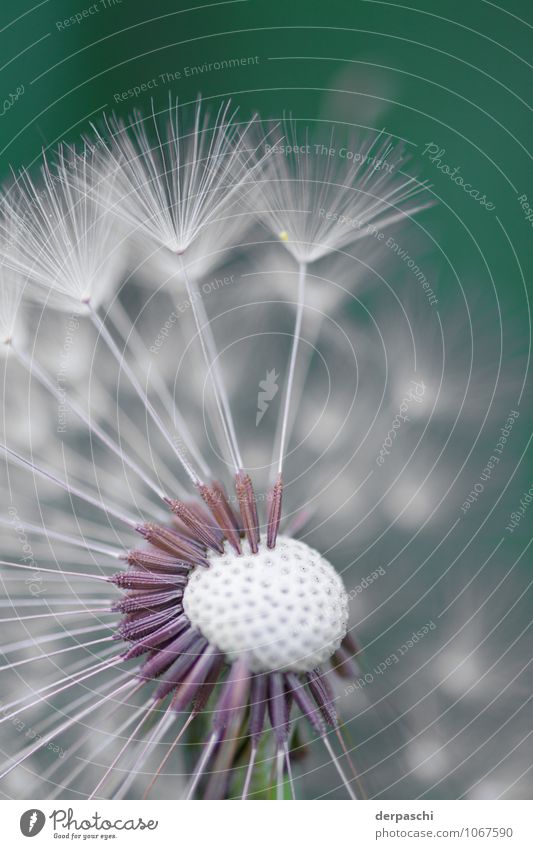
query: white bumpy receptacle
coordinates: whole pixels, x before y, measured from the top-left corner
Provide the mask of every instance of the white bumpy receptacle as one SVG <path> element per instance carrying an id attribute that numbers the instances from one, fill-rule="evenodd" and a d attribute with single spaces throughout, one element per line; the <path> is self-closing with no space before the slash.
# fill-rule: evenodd
<path id="1" fill-rule="evenodd" d="M 245 656 L 252 672 L 283 671 L 305 672 L 315 668 L 330 658 L 346 634 L 348 618 L 348 599 L 342 580 L 331 564 L 316 551 L 300 541 L 279 535 L 275 550 L 269 550 L 263 542 L 256 555 L 246 552 L 239 556 L 231 549 L 221 555 L 209 554 L 209 568 L 196 567 L 185 590 L 183 604 L 186 615 L 208 640 L 231 660 Z"/>

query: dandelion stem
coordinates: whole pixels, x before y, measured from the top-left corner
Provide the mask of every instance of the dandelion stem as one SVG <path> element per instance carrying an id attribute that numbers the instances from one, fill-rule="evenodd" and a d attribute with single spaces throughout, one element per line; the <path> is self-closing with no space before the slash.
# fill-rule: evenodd
<path id="1" fill-rule="evenodd" d="M 300 357 L 298 379 L 293 389 L 291 406 L 293 410 L 293 414 L 289 416 L 285 438 L 285 442 L 289 444 L 295 421 L 294 409 L 298 408 L 303 392 L 307 377 L 322 325 L 323 314 L 319 313 L 313 322 L 312 329 L 306 337 L 306 344 L 304 347 L 304 353 Z M 273 467 L 276 461 L 278 446 L 280 440 L 283 418 L 282 419 L 282 411 L 278 418 L 272 453 L 271 464 Z"/>
<path id="2" fill-rule="evenodd" d="M 31 470 L 41 477 L 56 484 L 66 491 L 71 496 L 75 496 L 83 500 L 87 503 L 118 519 L 136 530 L 139 524 L 138 520 L 128 516 L 116 508 L 104 504 L 96 498 L 60 479 L 55 474 L 36 465 L 23 457 L 3 443 L 0 442 L 0 449 L 2 449 L 20 465 Z"/>
<path id="3" fill-rule="evenodd" d="M 63 779 L 65 784 L 55 784 L 55 789 L 47 798 L 51 800 L 60 795 L 62 790 L 68 790 L 77 776 L 87 768 L 86 761 L 80 757 L 76 759 L 80 761 L 71 772 Z M 117 739 L 123 732 L 135 719 L 137 714 L 135 712 L 113 732 L 107 734 L 107 738 L 91 751 L 91 759 L 92 759 Z M 94 737 L 94 729 L 90 728 L 87 734 L 81 736 L 73 746 L 69 747 L 69 758 L 82 748 L 87 741 Z M 49 780 L 61 766 L 61 761 L 58 761 L 50 766 L 41 776 L 42 780 Z M 112 708 L 107 711 L 106 719 L 108 719 L 116 713 L 119 709 L 123 707 L 123 703 L 116 703 Z M 136 691 L 142 687 L 140 683 L 136 688 L 132 690 L 130 696 L 134 695 Z"/>
<path id="4" fill-rule="evenodd" d="M 96 696 L 101 695 L 111 689 L 116 690 L 119 685 L 131 679 L 130 673 L 119 673 L 106 682 L 99 685 L 96 689 L 88 688 L 82 688 L 82 695 L 74 699 L 69 699 L 68 705 L 69 709 L 69 715 L 74 715 L 75 711 L 89 703 L 90 700 Z M 49 711 L 44 719 L 36 724 L 35 729 L 39 734 L 54 725 L 57 720 L 57 713 L 53 711 Z M 115 703 L 115 709 L 123 708 L 128 702 L 123 703 L 119 701 Z M 131 690 L 130 696 L 134 694 L 136 690 Z M 71 750 L 69 746 L 69 755 L 71 754 Z"/>
<path id="5" fill-rule="evenodd" d="M 197 715 L 197 711 L 195 708 L 190 714 L 182 727 L 176 736 L 154 774 L 150 783 L 143 796 L 144 799 L 147 799 L 149 794 L 160 775 L 162 770 L 179 741 L 191 723 Z"/>
<path id="6" fill-rule="evenodd" d="M 294 783 L 290 759 L 288 744 L 286 744 L 284 749 L 287 772 L 289 779 L 290 786 L 292 799 L 296 798 Z"/>
<path id="7" fill-rule="evenodd" d="M 46 745 L 59 734 L 65 731 L 74 724 L 82 719 L 89 713 L 97 708 L 98 706 L 114 696 L 119 692 L 129 685 L 131 686 L 133 682 L 126 682 L 126 683 L 106 696 L 94 705 L 91 705 L 80 713 L 75 716 L 70 718 L 43 738 L 34 746 L 20 758 L 14 762 L 0 774 L 0 779 L 5 777 L 15 768 L 41 748 Z"/>
<path id="8" fill-rule="evenodd" d="M 140 720 L 135 727 L 131 734 L 126 741 L 89 796 L 87 800 L 92 800 L 105 782 L 132 741 L 139 730 L 140 729 L 155 706 L 151 698 L 141 706 L 135 713 L 135 718 L 141 713 L 142 715 Z"/>
<path id="9" fill-rule="evenodd" d="M 172 449 L 189 478 L 195 486 L 201 485 L 202 482 L 180 448 L 176 445 L 164 423 L 148 398 L 137 377 L 123 356 L 108 330 L 94 309 L 89 306 L 91 319 L 96 328 L 116 360 L 121 370 L 123 370 L 150 417 Z"/>
<path id="10" fill-rule="evenodd" d="M 25 622 L 30 620 L 66 616 L 78 616 L 85 615 L 89 613 L 110 614 L 115 612 L 113 608 L 109 607 L 110 608 L 82 608 L 78 610 L 60 611 L 55 611 L 39 614 L 34 614 L 27 616 L 17 616 L 8 618 L 0 619 L 0 623 L 2 624 L 10 622 Z"/>
<path id="11" fill-rule="evenodd" d="M 211 735 L 194 773 L 186 795 L 187 800 L 191 799 L 202 776 L 213 751 L 219 741 L 220 734 L 216 732 Z"/>
<path id="12" fill-rule="evenodd" d="M 160 375 L 157 369 L 150 371 L 146 369 L 147 377 L 150 373 L 150 383 L 155 389 L 166 412 L 178 431 L 191 455 L 195 460 L 204 476 L 211 477 L 211 473 L 208 465 L 201 453 L 165 382 Z M 146 350 L 139 332 L 131 322 L 124 307 L 119 300 L 114 300 L 113 311 L 109 313 L 109 317 L 122 337 L 125 343 L 131 350 L 139 367 L 146 359 Z"/>
<path id="13" fill-rule="evenodd" d="M 126 444 L 135 454 L 146 449 L 146 431 L 142 429 L 142 422 L 138 423 L 131 417 L 122 417 L 119 422 L 108 421 L 109 426 L 114 428 L 114 439 L 121 445 Z M 157 480 L 166 486 L 167 490 L 173 493 L 177 493 L 181 496 L 189 493 L 188 489 L 178 481 L 176 475 L 172 473 L 169 465 L 165 463 L 158 466 L 157 473 Z M 102 405 L 110 409 L 117 404 L 116 394 L 112 393 L 104 381 L 100 381 L 99 391 L 102 398 Z"/>
<path id="14" fill-rule="evenodd" d="M 55 574 L 66 575 L 91 579 L 108 582 L 109 581 L 108 577 L 94 574 L 80 572 L 46 568 L 38 566 L 34 566 L 26 564 L 22 564 L 10 561 L 0 560 L 0 565 L 10 567 L 30 570 L 34 570 L 40 572 L 45 572 Z"/>
<path id="15" fill-rule="evenodd" d="M 5 670 L 10 669 L 40 660 L 48 660 L 48 658 L 64 653 L 70 652 L 105 642 L 108 642 L 114 639 L 114 635 L 102 638 L 101 638 L 83 643 L 77 643 L 76 645 L 59 649 L 52 652 L 47 652 L 40 655 L 27 658 L 14 662 L 5 665 L 0 667 L 0 672 Z"/>
<path id="16" fill-rule="evenodd" d="M 163 500 L 166 495 L 135 462 L 126 455 L 119 445 L 94 422 L 75 401 L 71 400 L 66 393 L 60 392 L 51 379 L 37 363 L 29 358 L 26 354 L 11 344 L 11 349 L 19 361 L 27 370 L 30 375 L 34 375 L 37 379 L 61 404 L 65 404 L 87 427 L 94 435 L 126 465 L 139 476 L 148 487 Z"/>
<path id="17" fill-rule="evenodd" d="M 76 547 L 80 547 L 87 551 L 91 551 L 109 556 L 115 559 L 121 559 L 124 553 L 123 549 L 116 549 L 98 542 L 86 539 L 83 537 L 78 538 L 55 531 L 48 528 L 41 527 L 25 522 L 16 521 L 17 527 L 21 527 L 26 532 L 33 534 L 47 537 L 47 539 L 53 539 Z M 0 519 L 0 526 L 7 527 L 13 526 L 13 519 Z"/>
<path id="18" fill-rule="evenodd" d="M 3 716 L 0 720 L 0 724 L 11 719 L 22 711 L 30 708 L 38 704 L 46 698 L 51 698 L 64 690 L 83 681 L 92 676 L 123 661 L 122 657 L 110 660 L 101 661 L 92 667 L 85 669 L 82 675 L 77 677 L 70 675 L 65 676 L 60 682 L 54 682 L 44 687 L 39 690 L 33 691 L 31 695 L 39 695 L 41 697 L 11 713 Z M 25 696 L 5 706 L 3 710 L 7 710 L 24 702 L 29 696 Z M 41 695 L 57 685 L 59 683 L 63 685 L 59 688 L 49 693 L 45 696 Z M 69 678 L 72 680 L 67 684 L 61 683 Z"/>
<path id="19" fill-rule="evenodd" d="M 232 415 L 228 398 L 220 372 L 216 347 L 209 320 L 206 314 L 201 300 L 190 279 L 182 256 L 180 256 L 181 266 L 192 311 L 195 321 L 203 354 L 211 380 L 218 410 L 224 433 L 227 442 L 235 472 L 242 468 L 242 460 L 239 449 Z"/>
<path id="20" fill-rule="evenodd" d="M 247 768 L 245 780 L 241 799 L 247 799 L 249 793 L 255 762 L 257 755 L 257 745 L 252 745 L 250 756 Z"/>
<path id="21" fill-rule="evenodd" d="M 363 798 L 367 800 L 367 795 L 362 784 L 352 759 L 348 750 L 339 726 L 336 726 L 335 731 L 336 735 L 342 748 L 343 752 L 347 759 L 353 776 L 357 784 L 360 793 Z"/>
<path id="22" fill-rule="evenodd" d="M 153 745 L 158 743 L 165 734 L 176 718 L 168 707 L 165 713 L 155 728 L 142 749 L 133 766 L 128 770 L 128 774 L 125 780 L 114 795 L 114 798 L 119 799 L 124 797 L 133 782 L 139 773 L 148 756 Z"/>
<path id="23" fill-rule="evenodd" d="M 282 473 L 286 442 L 290 408 L 296 361 L 300 338 L 304 307 L 305 297 L 305 287 L 307 266 L 305 262 L 299 262 L 298 298 L 293 338 L 290 356 L 289 369 L 284 404 L 279 453 L 278 470 L 278 474 Z"/>
<path id="24" fill-rule="evenodd" d="M 350 783 L 347 778 L 331 745 L 325 733 L 322 737 L 323 742 L 342 781 L 349 795 L 352 800 L 357 800 Z"/>
<path id="25" fill-rule="evenodd" d="M 276 755 L 276 772 L 277 776 L 276 787 L 276 792 L 277 800 L 279 801 L 284 799 L 284 775 L 285 753 L 283 748 L 278 748 Z"/>
<path id="26" fill-rule="evenodd" d="M 59 632 L 53 632 L 39 636 L 39 645 L 49 642 L 53 642 L 57 640 L 71 638 L 84 634 L 93 633 L 102 629 L 101 625 L 86 627 L 68 631 L 62 630 Z M 35 637 L 3 645 L 2 648 L 2 653 L 5 657 L 7 653 L 35 646 Z"/>

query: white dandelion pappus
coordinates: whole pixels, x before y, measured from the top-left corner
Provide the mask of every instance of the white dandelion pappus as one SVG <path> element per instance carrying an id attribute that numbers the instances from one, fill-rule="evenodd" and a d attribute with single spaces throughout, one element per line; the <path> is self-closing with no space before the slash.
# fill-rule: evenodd
<path id="1" fill-rule="evenodd" d="M 323 144 L 323 137 L 311 134 L 308 128 L 299 132 L 295 121 L 285 121 L 283 143 L 268 145 L 269 153 L 254 176 L 257 184 L 258 201 L 257 216 L 276 238 L 282 242 L 298 263 L 309 264 L 371 234 L 406 219 L 430 205 L 427 200 L 408 205 L 412 200 L 426 189 L 426 185 L 411 177 L 393 171 L 403 155 L 391 162 L 392 140 L 377 133 L 361 142 L 354 137 L 342 149 L 338 147 L 333 130 Z M 340 155 L 340 149 L 354 153 L 352 158 Z"/>
<path id="2" fill-rule="evenodd" d="M 203 282 L 207 288 L 210 282 L 210 277 L 214 272 L 218 274 L 223 266 L 233 264 L 235 260 L 235 254 L 248 248 L 254 242 L 253 223 L 247 210 L 240 211 L 233 207 L 219 218 L 205 225 L 182 257 L 164 247 L 154 247 L 153 241 L 147 244 L 143 241 L 139 244 L 134 269 L 134 276 L 148 289 L 152 290 L 164 287 L 173 298 L 183 299 L 183 286 L 186 276 L 199 288 Z"/>
<path id="3" fill-rule="evenodd" d="M 117 177 L 114 196 L 116 209 L 137 233 L 144 233 L 157 244 L 176 254 L 183 254 L 201 233 L 204 227 L 216 220 L 234 197 L 249 173 L 248 164 L 250 156 L 245 154 L 242 141 L 247 128 L 241 129 L 236 121 L 237 110 L 232 110 L 230 100 L 221 105 L 214 119 L 198 100 L 194 111 L 192 131 L 184 131 L 189 116 L 184 108 L 170 99 L 168 108 L 157 114 L 153 102 L 151 121 L 147 121 L 140 113 L 135 113 L 129 124 L 116 117 L 106 119 L 108 139 L 102 138 L 102 160 L 107 167 L 110 160 Z"/>
<path id="4" fill-rule="evenodd" d="M 76 310 L 80 313 L 87 312 L 87 304 L 96 309 L 116 284 L 124 266 L 117 222 L 109 213 L 109 199 L 113 181 L 109 173 L 101 174 L 95 170 L 91 150 L 86 148 L 80 155 L 71 149 L 60 147 L 56 163 L 51 166 L 45 158 L 41 173 L 41 183 L 37 185 L 27 171 L 22 171 L 3 195 L 4 216 L 10 218 L 18 234 L 15 240 L 7 241 L 4 248 L 4 262 L 34 289 L 33 296 L 61 310 Z"/>

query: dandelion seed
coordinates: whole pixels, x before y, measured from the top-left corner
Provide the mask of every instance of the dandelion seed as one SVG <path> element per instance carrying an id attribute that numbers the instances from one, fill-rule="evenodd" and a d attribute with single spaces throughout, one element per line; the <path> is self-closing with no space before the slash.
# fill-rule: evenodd
<path id="1" fill-rule="evenodd" d="M 273 146 L 274 154 L 262 161 L 259 175 L 255 174 L 258 198 L 253 197 L 253 202 L 261 204 L 256 216 L 285 246 L 298 263 L 298 281 L 293 338 L 289 359 L 284 399 L 280 416 L 279 443 L 276 486 L 281 500 L 282 474 L 288 436 L 292 397 L 306 298 L 306 286 L 309 265 L 342 249 L 361 238 L 371 238 L 379 232 L 430 205 L 427 201 L 410 207 L 408 203 L 426 187 L 411 177 L 390 176 L 388 159 L 391 149 L 390 139 L 382 139 L 381 134 L 365 143 L 357 156 L 341 156 L 339 149 L 335 147 L 333 130 L 326 146 L 311 139 L 308 129 L 301 137 L 295 121 L 285 121 L 283 144 Z M 352 143 L 349 149 L 353 151 L 357 147 Z"/>
<path id="2" fill-rule="evenodd" d="M 394 166 L 402 157 L 402 151 L 391 163 L 393 147 L 391 139 L 379 133 L 363 140 L 353 139 L 343 148 L 337 143 L 333 131 L 325 143 L 317 136 L 312 137 L 308 129 L 300 131 L 295 120 L 286 120 L 283 127 L 283 141 L 268 147 L 271 152 L 254 172 L 255 194 L 250 195 L 257 217 L 287 249 L 298 263 L 309 264 L 358 240 L 380 232 L 431 205 L 430 199 L 414 200 L 426 190 L 426 185 L 409 176 L 393 172 Z M 357 151 L 351 158 L 341 155 L 342 150 Z"/>
<path id="3" fill-rule="evenodd" d="M 61 147 L 54 166 L 45 158 L 41 173 L 41 183 L 35 182 L 27 171 L 22 171 L 4 193 L 2 201 L 4 214 L 11 222 L 11 233 L 6 225 L 2 225 L 4 263 L 15 271 L 32 289 L 32 297 L 59 309 L 86 312 L 89 302 L 95 309 L 108 296 L 123 270 L 124 258 L 116 220 L 109 214 L 109 199 L 113 184 L 112 174 L 96 171 L 90 150 L 78 155 L 73 149 Z M 17 235 L 13 240 L 13 229 Z"/>
<path id="4" fill-rule="evenodd" d="M 182 131 L 182 118 L 178 103 L 169 98 L 169 107 L 160 118 L 152 103 L 152 121 L 149 127 L 138 113 L 128 127 L 121 119 L 111 118 L 106 124 L 110 137 L 108 144 L 103 146 L 101 155 L 104 171 L 110 166 L 116 178 L 113 208 L 131 225 L 160 246 L 169 250 L 179 258 L 178 272 L 185 283 L 187 294 L 196 323 L 205 361 L 210 374 L 220 419 L 228 449 L 236 472 L 241 468 L 242 462 L 226 393 L 220 377 L 212 333 L 197 297 L 193 276 L 189 271 L 184 257 L 210 224 L 218 222 L 217 237 L 219 250 L 230 243 L 234 227 L 221 224 L 228 208 L 242 190 L 243 185 L 260 161 L 251 165 L 252 155 L 244 149 L 244 139 L 250 124 L 241 129 L 236 122 L 236 110 L 232 112 L 230 101 L 222 104 L 212 124 L 209 113 L 197 102 L 190 134 Z M 198 484 L 200 480 L 181 457 L 188 475 Z"/>
<path id="5" fill-rule="evenodd" d="M 176 255 L 186 253 L 205 227 L 221 217 L 249 174 L 248 159 L 242 145 L 248 124 L 241 128 L 236 121 L 237 110 L 233 110 L 229 101 L 221 105 L 214 119 L 198 100 L 192 116 L 169 97 L 169 107 L 158 114 L 152 102 L 152 120 L 148 122 L 137 112 L 128 125 L 120 118 L 111 117 L 106 122 L 107 138 L 102 138 L 101 159 L 105 170 L 110 163 L 116 177 L 113 208 L 132 226 Z M 223 241 L 223 231 L 219 230 L 219 240 Z"/>

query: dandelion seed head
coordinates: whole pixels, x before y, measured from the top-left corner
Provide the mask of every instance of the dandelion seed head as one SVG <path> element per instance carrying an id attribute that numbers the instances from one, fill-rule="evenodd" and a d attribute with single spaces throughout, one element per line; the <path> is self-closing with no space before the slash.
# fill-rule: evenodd
<path id="1" fill-rule="evenodd" d="M 338 648 L 346 633 L 348 616 L 347 597 L 341 578 L 325 558 L 303 542 L 281 535 L 274 551 L 261 544 L 258 553 L 239 556 L 232 552 L 209 556 L 210 569 L 197 567 L 184 593 L 184 609 L 192 624 L 197 626 L 208 640 L 232 660 L 244 655 L 252 672 L 289 671 L 302 672 L 309 671 L 328 660 Z"/>
<path id="2" fill-rule="evenodd" d="M 8 218 L 0 220 L 0 245 L 6 265 L 0 307 L 8 341 L 21 290 L 30 289 L 33 301 L 72 314 L 59 334 L 54 329 L 66 316 L 48 321 L 48 345 L 10 350 L 39 390 L 11 407 L 14 449 L 5 444 L 10 484 L 31 472 L 38 481 L 38 524 L 16 524 L 16 545 L 23 533 L 37 537 L 31 555 L 36 564 L 6 562 L 6 569 L 35 569 L 49 539 L 54 540 L 54 568 L 42 567 L 50 583 L 43 598 L 21 598 L 22 609 L 61 605 L 17 620 L 23 625 L 62 616 L 77 627 L 44 633 L 55 655 L 74 652 L 50 686 L 32 687 L 19 700 L 42 705 L 87 681 L 65 718 L 4 768 L 4 778 L 58 736 L 78 735 L 86 717 L 97 711 L 117 719 L 102 745 L 91 750 L 56 778 L 73 788 L 87 761 L 104 766 L 90 797 L 106 792 L 123 799 L 169 731 L 176 743 L 190 726 L 209 733 L 185 794 L 219 798 L 233 793 L 224 774 L 245 775 L 242 793 L 249 796 L 258 746 L 274 744 L 278 798 L 283 796 L 295 725 L 303 723 L 325 747 L 348 795 L 356 793 L 327 736 L 333 729 L 344 749 L 329 674 L 356 680 L 359 648 L 348 633 L 348 598 L 341 578 L 320 552 L 295 538 L 306 519 L 309 493 L 333 516 L 344 506 L 353 513 L 354 482 L 365 481 L 355 462 L 340 480 L 350 458 L 338 435 L 349 432 L 351 454 L 364 436 L 375 407 L 372 397 L 357 405 L 358 429 L 347 427 L 366 356 L 370 383 L 375 384 L 375 363 L 358 332 L 359 355 L 338 321 L 321 322 L 321 313 L 338 304 L 356 282 L 352 266 L 373 267 L 374 245 L 370 239 L 355 256 L 340 257 L 344 245 L 364 234 L 353 222 L 388 224 L 399 219 L 415 185 L 409 179 L 390 182 L 386 168 L 354 166 L 331 156 L 265 156 L 253 145 L 226 102 L 213 118 L 197 103 L 190 122 L 171 100 L 167 111 L 124 123 L 113 117 L 86 156 L 61 147 L 54 165 L 46 161 L 37 181 L 23 171 L 3 194 Z M 265 303 L 280 304 L 292 321 L 284 336 L 291 340 L 272 454 L 277 477 L 269 491 L 257 497 L 251 475 L 262 450 L 258 433 L 232 417 L 246 385 L 249 358 L 240 355 L 236 368 L 219 367 L 219 340 L 226 346 L 225 334 L 214 327 L 218 290 L 238 297 L 237 269 L 265 239 L 247 242 L 249 221 L 259 219 L 270 228 L 268 251 L 281 253 L 280 263 L 264 261 Z M 172 311 L 160 324 L 156 297 L 165 283 L 158 278 L 134 323 L 135 297 L 112 297 L 127 270 L 121 245 L 124 226 L 132 249 L 167 268 L 168 287 L 184 282 L 187 298 L 174 299 Z M 167 338 L 173 330 L 183 349 L 186 335 L 196 334 L 207 375 L 205 414 L 195 418 L 202 384 L 196 367 L 174 366 L 181 353 Z M 240 310 L 224 310 L 219 327 L 236 322 L 256 346 L 255 361 L 262 360 L 260 343 L 280 335 L 264 331 L 259 301 L 245 327 Z M 347 356 L 336 358 L 333 383 L 343 386 L 339 398 L 330 391 L 329 367 L 320 347 L 332 334 L 345 340 Z M 318 385 L 311 357 L 323 364 L 324 412 L 317 411 L 317 391 L 302 393 L 307 372 Z M 27 407 L 40 430 L 37 445 L 19 424 Z M 54 415 L 42 417 L 32 395 L 50 395 Z M 74 582 L 74 601 L 51 593 L 66 578 Z M 299 490 L 287 486 L 287 504 L 285 459 L 296 467 Z M 238 733 L 251 751 L 248 766 L 232 743 Z M 63 637 L 87 634 L 87 643 L 63 646 Z M 266 361 L 267 372 L 283 377 L 281 360 Z M 299 341 L 308 306 L 306 359 Z M 326 445 L 315 444 L 314 420 L 319 421 Z M 173 742 L 153 777 L 155 782 L 175 748 Z M 105 769 L 107 745 L 121 747 Z M 235 268 L 225 266 L 234 248 L 240 250 Z M 326 550 L 322 517 L 317 547 Z M 97 626 L 83 624 L 86 615 L 101 617 Z M 42 440 L 47 425 L 61 436 Z M 27 436 L 31 457 L 18 444 Z M 251 392 L 254 419 L 257 375 Z M 81 589 L 93 581 L 94 597 Z M 131 717 L 124 708 L 134 695 Z M 64 506 L 53 500 L 59 487 Z M 204 279 L 215 269 L 220 280 Z M 312 273 L 302 266 L 317 261 Z"/>
<path id="3" fill-rule="evenodd" d="M 192 281 L 208 288 L 211 282 L 209 278 L 213 275 L 218 276 L 222 267 L 235 264 L 233 253 L 244 245 L 250 237 L 251 217 L 244 212 L 228 214 L 204 226 L 199 234 L 185 252 L 170 251 L 166 246 L 158 245 L 154 246 L 153 240 L 141 239 L 136 253 L 138 257 L 136 272 L 143 284 L 153 290 L 155 286 L 164 286 L 169 291 L 178 290 L 182 295 L 185 275 Z"/>
<path id="4" fill-rule="evenodd" d="M 282 143 L 268 145 L 269 154 L 255 172 L 256 192 L 251 194 L 258 218 L 300 263 L 312 263 L 339 250 L 360 239 L 371 236 L 428 205 L 427 201 L 413 203 L 413 199 L 426 188 L 414 178 L 396 171 L 395 166 L 402 156 L 392 152 L 394 148 L 392 141 L 378 133 L 371 138 L 352 138 L 345 144 L 338 143 L 332 131 L 326 140 L 311 135 L 309 129 L 300 129 L 295 120 L 284 120 Z"/>
<path id="5" fill-rule="evenodd" d="M 228 206 L 248 173 L 242 150 L 242 131 L 236 121 L 236 114 L 229 101 L 222 103 L 214 119 L 198 100 L 191 120 L 188 111 L 170 99 L 168 108 L 157 113 L 153 104 L 151 118 L 146 120 L 136 112 L 128 123 L 113 115 L 106 120 L 106 131 L 111 137 L 99 152 L 104 168 L 110 167 L 117 178 L 114 185 L 113 208 L 135 232 L 136 236 L 143 234 L 155 243 L 178 255 L 184 254 L 207 225 L 215 221 Z"/>
<path id="6" fill-rule="evenodd" d="M 3 193 L 4 216 L 17 232 L 17 239 L 9 239 L 8 227 L 0 222 L 3 263 L 19 276 L 20 288 L 25 284 L 32 299 L 66 311 L 78 308 L 81 314 L 90 302 L 93 308 L 98 307 L 114 288 L 123 271 L 124 255 L 117 220 L 109 213 L 109 197 L 113 182 L 111 175 L 96 168 L 93 155 L 86 149 L 81 155 L 69 148 L 60 147 L 54 164 L 44 159 L 39 180 L 34 180 L 27 171 L 22 171 L 12 185 Z"/>

